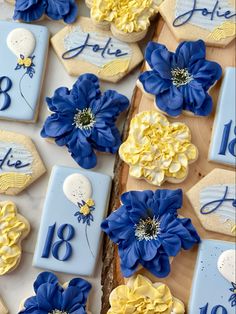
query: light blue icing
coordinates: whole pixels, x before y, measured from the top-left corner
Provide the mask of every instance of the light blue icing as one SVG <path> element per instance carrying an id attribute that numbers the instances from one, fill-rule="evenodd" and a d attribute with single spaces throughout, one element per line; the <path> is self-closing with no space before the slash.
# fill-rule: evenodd
<path id="1" fill-rule="evenodd" d="M 91 276 L 94 272 L 97 260 L 99 254 L 102 237 L 102 233 L 100 225 L 106 214 L 109 200 L 111 184 L 111 177 L 98 173 L 87 171 L 82 171 L 77 169 L 59 166 L 54 166 L 51 175 L 44 207 L 33 262 L 33 266 L 60 272 L 78 275 Z M 85 232 L 86 225 L 81 222 L 79 223 L 77 219 L 74 215 L 79 209 L 76 205 L 69 201 L 63 191 L 63 183 L 68 176 L 76 173 L 82 174 L 87 177 L 91 183 L 93 192 L 91 197 L 95 203 L 95 209 L 92 213 L 93 217 L 90 226 L 87 226 L 87 231 L 90 248 L 89 248 L 86 237 Z M 56 223 L 56 230 L 64 224 L 68 224 L 72 226 L 75 232 L 69 243 L 72 248 L 72 253 L 68 252 L 69 258 L 64 261 L 60 261 L 54 257 L 51 251 L 48 258 L 42 258 L 48 231 L 49 227 L 54 225 Z M 64 244 L 59 249 L 59 254 L 62 258 L 66 253 L 66 245 Z M 59 240 L 56 231 L 53 238 L 52 244 Z M 64 236 L 67 238 L 69 230 L 65 230 Z"/>
<path id="2" fill-rule="evenodd" d="M 226 69 L 224 80 L 221 89 L 215 117 L 215 119 L 209 154 L 209 160 L 219 163 L 228 165 L 235 166 L 236 160 L 235 156 L 230 152 L 229 147 L 230 143 L 235 140 L 235 134 L 234 134 L 236 123 L 235 100 L 236 72 L 236 68 L 230 67 Z M 228 125 L 232 120 L 229 135 L 227 138 L 227 148 L 224 154 L 220 154 L 221 147 L 223 139 L 223 134 L 225 129 L 225 125 Z M 234 144 L 234 151 L 236 148 Z"/>
<path id="3" fill-rule="evenodd" d="M 217 305 L 223 305 L 229 314 L 235 314 L 235 308 L 233 308 L 228 300 L 232 294 L 229 289 L 232 288 L 231 283 L 224 278 L 220 273 L 217 267 L 217 262 L 220 255 L 226 250 L 235 249 L 235 245 L 233 242 L 229 242 L 212 240 L 203 240 L 199 247 L 199 251 L 193 281 L 188 313 L 193 314 L 200 314 L 199 308 L 204 307 L 208 302 L 208 310 L 207 314 L 210 314 L 213 307 Z M 220 308 L 217 313 L 221 314 Z"/>
<path id="4" fill-rule="evenodd" d="M 223 203 L 211 214 L 215 214 L 217 215 L 221 218 L 222 222 L 223 223 L 227 221 L 231 221 L 234 225 L 236 222 L 236 210 L 232 200 L 234 200 L 235 200 L 236 196 L 235 185 L 231 184 L 224 184 L 220 185 L 215 185 L 209 186 L 201 190 L 200 195 L 200 206 L 201 208 L 207 204 L 209 204 L 204 210 L 204 212 L 209 212 L 213 210 L 220 203 L 212 203 L 211 205 L 210 202 L 213 202 L 217 200 L 222 200 L 223 196 L 224 196 L 226 187 L 228 187 L 227 190 L 226 201 L 223 201 Z M 227 200 L 231 199 L 231 201 L 227 201 Z"/>
<path id="5" fill-rule="evenodd" d="M 47 27 L 12 22 L 0 21 L 0 64 L 1 62 L 0 71 L 0 77 L 5 76 L 9 77 L 12 82 L 12 86 L 8 93 L 11 99 L 11 105 L 5 110 L 0 110 L 0 118 L 12 119 L 22 121 L 33 121 L 35 117 L 37 107 L 43 78 L 44 68 L 46 66 L 49 34 Z M 33 55 L 34 55 L 35 73 L 31 79 L 27 74 L 22 81 L 22 89 L 27 100 L 30 104 L 33 110 L 26 104 L 20 93 L 19 86 L 19 81 L 26 70 L 23 69 L 19 70 L 15 70 L 17 63 L 17 56 L 7 47 L 7 37 L 10 32 L 16 28 L 24 28 L 29 30 L 33 33 L 36 40 L 36 46 Z M 4 101 L 3 95 L 0 95 L 0 108 Z"/>
<path id="6" fill-rule="evenodd" d="M 32 168 L 33 158 L 31 153 L 28 149 L 21 145 L 16 143 L 0 141 L 0 160 L 5 157 L 10 148 L 12 149 L 10 154 L 9 155 L 10 159 L 9 157 L 0 168 L 0 173 L 15 172 L 27 174 L 32 174 Z M 11 164 L 17 161 L 18 159 L 23 165 L 30 164 L 26 167 L 16 169 L 15 167 L 11 167 L 7 166 L 7 161 L 10 160 Z"/>

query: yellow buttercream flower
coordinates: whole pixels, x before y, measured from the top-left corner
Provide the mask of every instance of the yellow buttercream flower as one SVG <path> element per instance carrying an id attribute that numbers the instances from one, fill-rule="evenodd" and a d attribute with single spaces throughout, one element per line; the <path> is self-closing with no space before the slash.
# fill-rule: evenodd
<path id="1" fill-rule="evenodd" d="M 140 275 L 139 275 L 128 280 L 127 285 L 123 285 L 119 286 L 113 290 L 109 298 L 111 307 L 107 314 L 171 314 L 169 313 L 177 314 L 181 314 L 185 313 L 184 304 L 179 300 L 173 297 L 170 290 L 167 285 L 161 283 L 157 283 L 153 284 L 150 280 Z"/>
<path id="2" fill-rule="evenodd" d="M 32 65 L 32 61 L 31 58 L 26 58 L 25 57 L 24 62 L 25 67 L 29 67 Z"/>
<path id="3" fill-rule="evenodd" d="M 21 248 L 20 243 L 26 236 L 29 232 L 30 228 L 28 222 L 21 216 L 17 214 L 17 210 L 13 202 L 5 202 L 0 204 L 0 275 L 3 275 L 10 271 L 14 269 L 18 263 L 21 257 Z"/>
<path id="4" fill-rule="evenodd" d="M 93 0 L 91 8 L 91 17 L 98 22 L 102 22 L 107 21 L 115 24 L 116 28 L 126 33 L 137 32 L 147 30 L 150 24 L 150 18 L 158 12 L 158 8 L 162 1 L 163 0 Z"/>
<path id="5" fill-rule="evenodd" d="M 198 150 L 191 142 L 191 134 L 189 129 L 186 124 L 178 122 L 170 123 L 165 116 L 155 111 L 145 111 L 138 114 L 132 119 L 128 138 L 120 147 L 119 152 L 121 159 L 125 161 L 130 167 L 130 175 L 136 178 L 143 178 L 152 184 L 159 186 L 166 180 L 174 183 L 178 183 L 184 180 L 188 173 L 188 164 L 196 160 L 198 155 Z"/>
<path id="6" fill-rule="evenodd" d="M 90 207 L 94 206 L 95 204 L 93 199 L 88 199 L 86 202 L 86 204 Z"/>
<path id="7" fill-rule="evenodd" d="M 85 216 L 89 215 L 90 213 L 90 209 L 88 205 L 86 204 L 80 207 L 80 213 L 84 215 Z"/>

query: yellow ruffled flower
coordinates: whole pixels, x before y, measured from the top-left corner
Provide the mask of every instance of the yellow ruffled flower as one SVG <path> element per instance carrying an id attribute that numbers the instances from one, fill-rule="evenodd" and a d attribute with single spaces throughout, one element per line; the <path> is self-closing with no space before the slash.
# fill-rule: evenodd
<path id="1" fill-rule="evenodd" d="M 20 243 L 22 239 L 26 237 L 30 229 L 28 222 L 21 216 L 17 214 L 17 210 L 15 206 L 12 202 L 5 202 L 0 204 L 0 275 L 3 275 L 15 268 L 18 263 L 21 256 L 21 250 Z"/>
<path id="2" fill-rule="evenodd" d="M 188 164 L 195 161 L 198 156 L 198 150 L 191 142 L 191 134 L 189 129 L 186 124 L 178 122 L 170 123 L 165 116 L 155 111 L 145 111 L 138 114 L 132 119 L 128 138 L 120 147 L 119 152 L 121 159 L 127 163 L 130 167 L 130 175 L 136 178 L 143 178 L 150 183 L 159 186 L 166 180 L 174 183 L 178 183 L 184 180 L 188 173 Z"/>
<path id="3" fill-rule="evenodd" d="M 115 24 L 116 28 L 126 33 L 137 32 L 147 30 L 150 24 L 150 18 L 158 12 L 158 8 L 162 1 L 163 0 L 93 0 L 91 10 L 91 17 L 98 22 L 102 22 L 106 21 Z"/>
<path id="4" fill-rule="evenodd" d="M 88 205 L 86 204 L 80 207 L 80 211 L 79 212 L 85 216 L 89 215 L 90 213 L 90 209 Z"/>
<path id="5" fill-rule="evenodd" d="M 90 207 L 94 206 L 95 204 L 93 199 L 88 199 L 86 202 L 86 204 Z"/>
<path id="6" fill-rule="evenodd" d="M 178 314 L 184 314 L 185 312 L 184 304 L 179 300 L 173 297 L 170 290 L 167 285 L 161 283 L 157 283 L 153 284 L 150 280 L 143 276 L 139 275 L 136 277 L 134 277 L 128 280 L 127 285 L 123 285 L 119 286 L 113 290 L 109 298 L 111 307 L 107 314 L 171 314 L 169 313 Z"/>
<path id="7" fill-rule="evenodd" d="M 32 61 L 31 58 L 26 58 L 25 57 L 24 62 L 25 67 L 29 67 L 32 65 Z"/>

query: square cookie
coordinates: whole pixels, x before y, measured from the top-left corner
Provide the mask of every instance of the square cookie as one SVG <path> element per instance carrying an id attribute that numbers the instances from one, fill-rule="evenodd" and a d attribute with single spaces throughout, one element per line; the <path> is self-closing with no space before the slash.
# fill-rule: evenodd
<path id="1" fill-rule="evenodd" d="M 235 102 L 236 96 L 235 92 L 236 80 L 236 68 L 230 67 L 226 68 L 225 75 L 221 88 L 216 112 L 212 134 L 211 143 L 209 154 L 209 160 L 214 162 L 219 163 L 230 166 L 235 167 L 236 163 L 236 113 Z"/>
<path id="2" fill-rule="evenodd" d="M 1 62 L 0 71 L 0 119 L 14 120 L 28 122 L 34 122 L 37 117 L 39 99 L 47 58 L 49 33 L 47 27 L 4 21 L 0 21 L 0 58 Z"/>
<path id="3" fill-rule="evenodd" d="M 117 82 L 136 67 L 143 60 L 143 56 L 139 46 L 135 43 L 125 43 L 115 38 L 111 32 L 112 31 L 97 28 L 92 22 L 91 19 L 84 17 L 80 17 L 74 25 L 67 26 L 57 33 L 51 40 L 52 45 L 58 57 L 69 74 L 73 76 L 78 76 L 85 73 L 92 73 L 106 81 Z"/>
<path id="4" fill-rule="evenodd" d="M 111 178 L 103 174 L 59 166 L 54 166 L 51 175 L 44 207 L 33 262 L 33 266 L 60 272 L 80 275 L 91 276 L 94 272 L 102 238 L 102 232 L 100 226 L 106 214 L 109 200 L 111 184 Z"/>
<path id="5" fill-rule="evenodd" d="M 224 278 L 218 269 L 218 260 L 222 253 L 226 251 L 235 249 L 235 244 L 232 242 L 228 242 L 212 240 L 203 240 L 199 248 L 198 258 L 197 259 L 190 300 L 188 313 L 193 314 L 229 314 L 235 314 L 235 306 L 232 301 L 234 293 L 229 289 L 233 289 L 233 284 Z M 231 267 L 235 266 L 231 264 Z"/>

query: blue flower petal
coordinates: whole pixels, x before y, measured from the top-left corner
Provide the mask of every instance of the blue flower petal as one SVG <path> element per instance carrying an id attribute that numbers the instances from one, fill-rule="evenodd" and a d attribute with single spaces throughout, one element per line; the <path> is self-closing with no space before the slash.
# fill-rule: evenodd
<path id="1" fill-rule="evenodd" d="M 189 68 L 199 60 L 204 59 L 205 59 L 206 53 L 206 49 L 204 41 L 200 40 L 196 41 L 186 41 L 181 43 L 178 47 L 175 54 L 176 62 L 176 67 L 183 68 Z"/>
<path id="2" fill-rule="evenodd" d="M 140 257 L 143 261 L 150 261 L 154 259 L 156 255 L 161 244 L 159 240 L 149 241 L 148 241 L 143 240 L 138 242 L 138 245 Z"/>
<path id="3" fill-rule="evenodd" d="M 68 117 L 56 114 L 53 114 L 47 118 L 43 127 L 43 129 L 40 136 L 52 138 L 56 138 L 68 133 L 72 131 L 74 127 L 71 120 L 70 116 Z"/>
<path id="4" fill-rule="evenodd" d="M 47 0 L 47 6 L 45 12 L 51 19 L 56 20 L 62 19 L 63 16 L 69 13 L 70 7 L 69 1 L 61 0 Z"/>
<path id="5" fill-rule="evenodd" d="M 187 218 L 181 218 L 183 219 L 178 218 L 178 219 L 181 223 L 187 232 L 186 233 L 181 235 L 181 243 L 182 247 L 184 250 L 188 250 L 192 248 L 194 245 L 194 244 L 202 242 L 196 230 L 192 224 L 191 220 Z"/>
<path id="6" fill-rule="evenodd" d="M 16 0 L 14 14 L 13 19 L 18 20 L 22 20 L 26 22 L 29 22 L 37 20 L 41 18 L 45 11 L 46 5 L 46 1 L 42 0 Z"/>
<path id="7" fill-rule="evenodd" d="M 169 89 L 172 85 L 172 81 L 168 79 L 168 80 L 161 78 L 156 72 L 152 71 L 148 71 L 144 72 L 140 75 L 139 80 L 142 84 L 145 91 L 153 95 L 157 95 Z"/>
<path id="8" fill-rule="evenodd" d="M 149 42 L 147 45 L 145 52 L 145 58 L 148 63 L 148 64 L 152 69 L 153 67 L 151 60 L 152 53 L 156 50 L 164 50 L 168 49 L 163 45 L 155 42 Z"/>
<path id="9" fill-rule="evenodd" d="M 70 91 L 68 88 L 62 87 L 56 90 L 53 97 L 51 98 L 47 97 L 46 99 L 48 106 L 51 111 L 56 112 L 70 113 L 74 114 L 78 108 L 77 105 L 74 100 L 72 95 L 70 95 Z"/>
<path id="10" fill-rule="evenodd" d="M 169 275 L 170 271 L 170 266 L 169 257 L 164 253 L 157 253 L 156 257 L 152 260 L 150 261 L 141 261 L 142 266 L 147 269 L 153 274 L 157 277 L 163 278 Z"/>
<path id="11" fill-rule="evenodd" d="M 173 53 L 168 51 L 167 48 L 163 49 L 162 47 L 161 49 L 157 49 L 152 53 L 151 58 L 152 69 L 156 72 L 157 72 L 160 77 L 167 80 L 171 79 L 171 72 L 173 59 L 174 55 Z"/>
<path id="12" fill-rule="evenodd" d="M 128 246 L 122 245 L 119 246 L 119 254 L 122 261 L 126 266 L 126 267 L 131 268 L 137 265 L 137 263 L 139 260 L 139 252 L 136 241 L 135 243 L 134 241 L 132 244 Z"/>
<path id="13" fill-rule="evenodd" d="M 50 312 L 55 309 L 61 310 L 62 298 L 62 294 L 63 292 L 59 286 L 59 285 L 54 284 L 54 285 L 43 284 L 38 288 L 36 298 L 37 296 L 37 300 L 39 307 L 39 309 L 44 310 Z"/>
<path id="14" fill-rule="evenodd" d="M 179 90 L 177 88 L 173 87 L 168 90 L 162 93 L 161 93 L 157 96 L 156 97 L 156 106 L 162 111 L 167 113 L 168 115 L 173 116 L 177 116 L 181 114 L 182 113 L 183 105 L 183 100 L 184 102 L 183 96 Z"/>
<path id="15" fill-rule="evenodd" d="M 171 257 L 171 256 L 175 256 L 180 252 L 181 248 L 181 241 L 179 237 L 177 235 L 168 233 L 164 233 L 159 235 L 161 243 L 162 243 L 162 247 L 166 254 Z"/>
<path id="16" fill-rule="evenodd" d="M 69 12 L 65 15 L 63 17 L 64 22 L 70 24 L 75 22 L 78 16 L 78 7 L 75 1 L 73 0 L 68 1 L 70 2 L 70 8 Z"/>
<path id="17" fill-rule="evenodd" d="M 56 284 L 58 283 L 58 279 L 56 275 L 50 272 L 43 272 L 41 273 L 40 273 L 34 283 L 34 290 L 36 294 L 38 289 L 41 285 L 42 285 L 46 283 L 55 284 Z"/>

